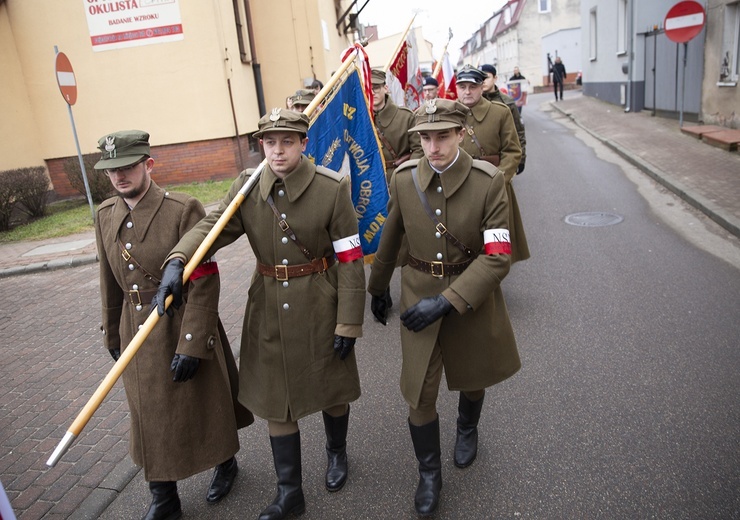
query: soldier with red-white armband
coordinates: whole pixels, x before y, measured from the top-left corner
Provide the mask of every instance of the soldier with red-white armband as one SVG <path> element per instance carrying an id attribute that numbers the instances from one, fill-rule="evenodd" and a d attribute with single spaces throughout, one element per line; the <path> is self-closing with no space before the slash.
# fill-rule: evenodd
<path id="1" fill-rule="evenodd" d="M 440 425 L 436 404 L 443 367 L 449 389 L 460 392 L 454 460 L 456 467 L 465 468 L 476 459 L 478 444 L 478 424 L 486 388 L 507 379 L 520 369 L 520 360 L 500 283 L 510 270 L 512 245 L 509 237 L 508 202 L 503 172 L 488 162 L 475 160 L 459 146 L 465 134 L 465 119 L 469 109 L 460 102 L 432 98 L 415 112 L 416 124 L 408 132 L 419 132 L 425 158 L 405 162 L 395 171 L 390 183 L 389 209 L 367 288 L 372 296 L 371 309 L 376 319 L 385 325 L 388 318 L 384 295 L 392 276 L 398 251 L 404 236 L 408 239 L 409 252 L 408 263 L 402 270 L 401 328 L 402 366 L 400 387 L 409 407 L 409 429 L 419 468 L 420 477 L 415 496 L 415 509 L 420 516 L 431 516 L 438 505 L 442 485 Z"/>
<path id="2" fill-rule="evenodd" d="M 251 279 L 242 335 L 240 363 L 240 402 L 267 422 L 277 479 L 277 493 L 273 502 L 258 517 L 263 520 L 273 520 L 304 512 L 299 419 L 322 410 L 326 434 L 327 467 L 324 484 L 329 492 L 339 491 L 346 483 L 348 467 L 346 445 L 350 403 L 360 397 L 359 376 L 353 347 L 362 330 L 365 300 L 365 278 L 357 218 L 351 198 L 349 177 L 313 164 L 303 152 L 306 148 L 309 119 L 302 113 L 276 108 L 259 120 L 256 136 L 260 138 L 267 164 L 260 177 L 211 247 L 208 256 L 246 234 L 258 263 Z M 237 178 L 218 209 L 208 215 L 172 249 L 164 272 L 173 274 L 161 284 L 157 299 L 161 315 L 170 292 L 177 299 L 183 272 L 182 263 L 190 258 L 254 171 L 248 169 Z"/>

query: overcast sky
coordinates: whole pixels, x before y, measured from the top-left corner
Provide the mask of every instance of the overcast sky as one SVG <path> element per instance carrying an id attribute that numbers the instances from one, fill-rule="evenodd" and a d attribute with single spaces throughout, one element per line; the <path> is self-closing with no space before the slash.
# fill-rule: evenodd
<path id="1" fill-rule="evenodd" d="M 439 59 L 448 37 L 448 28 L 452 29 L 453 37 L 448 47 L 451 61 L 453 65 L 458 61 L 460 47 L 492 16 L 495 11 L 503 6 L 506 0 L 426 0 L 422 1 L 402 0 L 370 0 L 358 17 L 362 25 L 377 25 L 380 38 L 399 33 L 405 30 L 413 16 L 417 13 L 413 26 L 422 28 L 425 39 L 433 43 L 434 58 Z M 365 0 L 359 0 L 357 4 L 361 8 Z"/>

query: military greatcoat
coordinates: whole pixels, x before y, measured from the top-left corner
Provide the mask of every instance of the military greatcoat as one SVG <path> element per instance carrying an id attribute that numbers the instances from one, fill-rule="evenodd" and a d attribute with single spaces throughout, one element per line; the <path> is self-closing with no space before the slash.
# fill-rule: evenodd
<path id="1" fill-rule="evenodd" d="M 385 93 L 386 99 L 384 107 L 379 111 L 374 113 L 375 126 L 380 142 L 385 163 L 386 173 L 386 179 L 389 181 L 394 169 L 406 160 L 416 158 L 420 158 L 423 154 L 418 133 L 407 133 L 416 124 L 413 112 L 409 108 L 397 106 L 392 100 L 389 95 Z"/>
<path id="2" fill-rule="evenodd" d="M 519 140 L 522 153 L 520 164 L 526 161 L 526 136 L 524 124 L 521 119 L 521 115 L 514 99 L 504 93 L 494 84 L 494 90 L 483 95 L 488 101 L 496 101 L 505 104 L 510 110 L 516 129 Z"/>
<path id="3" fill-rule="evenodd" d="M 466 134 L 461 146 L 464 150 L 474 158 L 480 158 L 487 155 L 500 155 L 500 161 L 498 168 L 503 171 L 507 182 L 506 186 L 509 203 L 509 225 L 512 247 L 512 263 L 529 258 L 530 254 L 518 205 L 512 184 L 512 180 L 515 175 L 522 156 L 521 148 L 511 113 L 508 107 L 501 103 L 489 101 L 482 97 L 477 104 L 470 108 L 470 112 L 466 118 Z"/>
<path id="4" fill-rule="evenodd" d="M 236 402 L 238 375 L 235 361 L 218 316 L 219 280 L 216 263 L 211 263 L 199 268 L 202 275 L 190 282 L 187 300 L 171 317 L 163 316 L 122 374 L 131 416 L 130 453 L 133 461 L 144 469 L 146 481 L 174 481 L 183 479 L 228 460 L 240 448 L 236 428 L 253 423 L 253 416 Z M 166 192 L 153 182 L 145 195 L 131 211 L 121 197 L 110 198 L 100 205 L 95 223 L 100 272 L 104 342 L 106 348 L 124 350 L 148 316 L 150 303 L 161 276 L 161 266 L 168 251 L 205 213 L 201 203 L 188 195 Z M 198 357 L 201 361 L 194 378 L 186 382 L 173 383 L 170 365 L 175 353 Z"/>
<path id="5" fill-rule="evenodd" d="M 417 166 L 420 185 L 432 208 L 452 235 L 475 252 L 475 258 L 462 274 L 438 278 L 407 265 L 402 268 L 401 313 L 424 298 L 442 293 L 451 300 L 462 298 L 467 305 L 450 313 L 419 332 L 412 332 L 401 325 L 402 360 L 401 390 L 409 406 L 416 408 L 435 342 L 439 341 L 449 390 L 472 391 L 488 387 L 513 375 L 521 367 L 513 331 L 500 285 L 510 268 L 509 254 L 486 254 L 484 248 L 484 232 L 488 230 L 505 230 L 508 225 L 508 205 L 503 174 L 489 163 L 474 160 L 461 149 L 457 162 L 439 176 L 432 170 L 427 160 L 410 161 L 397 170 L 392 178 L 389 211 L 374 260 L 368 287 L 370 294 L 381 297 L 392 276 L 395 257 L 404 235 L 408 238 L 410 255 L 427 262 L 459 263 L 468 259 L 467 255 L 438 233 L 434 223 L 426 213 L 414 186 L 411 170 Z"/>
<path id="6" fill-rule="evenodd" d="M 252 274 L 243 326 L 240 362 L 240 401 L 257 415 L 265 419 L 283 422 L 294 421 L 317 411 L 356 400 L 360 395 L 360 384 L 354 351 L 343 362 L 333 350 L 334 334 L 357 338 L 361 333 L 365 301 L 365 281 L 362 257 L 349 262 L 336 262 L 323 274 L 315 273 L 282 281 L 262 274 L 255 270 Z M 259 180 L 220 233 L 209 255 L 246 234 L 258 263 L 274 266 L 306 264 L 309 260 L 283 230 L 268 203 L 268 195 L 272 196 L 275 205 L 298 239 L 316 259 L 335 255 L 333 243 L 358 234 L 357 218 L 351 199 L 349 178 L 322 167 L 317 167 L 304 155 L 297 168 L 281 180 L 266 165 Z M 178 243 L 170 255 L 190 257 L 252 173 L 249 169 L 236 179 L 221 204 Z"/>

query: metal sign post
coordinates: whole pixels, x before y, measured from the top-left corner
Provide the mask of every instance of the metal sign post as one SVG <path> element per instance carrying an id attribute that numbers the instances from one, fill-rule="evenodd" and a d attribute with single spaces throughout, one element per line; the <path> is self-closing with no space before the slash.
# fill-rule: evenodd
<path id="1" fill-rule="evenodd" d="M 58 85 L 61 93 L 64 99 L 67 104 L 80 167 L 93 222 L 95 218 L 93 203 L 85 168 L 80 148 L 71 106 L 76 102 L 77 93 L 76 79 L 70 62 L 66 55 L 58 51 L 58 47 L 54 45 L 55 57 L 55 71 Z"/>
<path id="2" fill-rule="evenodd" d="M 687 61 L 688 42 L 701 32 L 705 24 L 706 16 L 704 9 L 702 5 L 692 0 L 685 0 L 674 5 L 667 13 L 664 22 L 665 34 L 672 41 L 678 43 L 683 43 L 684 53 L 682 79 L 681 103 L 679 123 L 681 128 L 683 125 L 683 117 L 685 94 L 685 81 Z"/>

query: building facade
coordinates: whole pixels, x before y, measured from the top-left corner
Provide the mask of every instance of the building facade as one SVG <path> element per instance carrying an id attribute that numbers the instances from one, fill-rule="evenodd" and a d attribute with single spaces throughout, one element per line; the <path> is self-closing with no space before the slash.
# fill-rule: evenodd
<path id="1" fill-rule="evenodd" d="M 272 107 L 284 107 L 286 97 L 316 78 L 325 83 L 340 64 L 340 54 L 356 37 L 339 22 L 352 2 L 348 0 L 273 0 L 269 3 L 246 0 L 215 0 L 208 2 L 133 0 L 0 0 L 0 171 L 27 166 L 47 166 L 55 193 L 60 197 L 76 196 L 63 171 L 63 162 L 77 154 L 68 105 L 61 96 L 55 72 L 55 47 L 70 59 L 78 96 L 71 110 L 82 155 L 96 152 L 97 139 L 106 133 L 124 129 L 139 129 L 149 132 L 157 167 L 156 180 L 162 184 L 234 177 L 244 167 L 258 163 L 261 157 L 251 136 L 261 115 Z"/>

